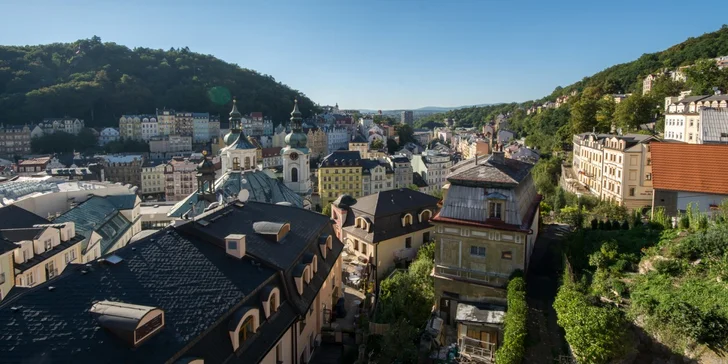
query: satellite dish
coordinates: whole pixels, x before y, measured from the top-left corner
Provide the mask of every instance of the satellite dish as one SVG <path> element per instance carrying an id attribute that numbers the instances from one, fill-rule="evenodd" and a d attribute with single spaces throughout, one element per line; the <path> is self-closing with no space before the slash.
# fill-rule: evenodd
<path id="1" fill-rule="evenodd" d="M 243 184 L 246 184 L 247 182 L 247 180 L 245 178 L 241 178 L 240 182 Z"/>
<path id="2" fill-rule="evenodd" d="M 242 189 L 238 194 L 238 201 L 243 203 L 247 201 L 249 197 L 249 191 L 245 189 Z"/>

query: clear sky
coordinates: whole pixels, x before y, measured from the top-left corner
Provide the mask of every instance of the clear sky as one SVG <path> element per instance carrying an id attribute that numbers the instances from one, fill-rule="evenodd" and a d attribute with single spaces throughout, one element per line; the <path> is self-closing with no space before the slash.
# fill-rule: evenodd
<path id="1" fill-rule="evenodd" d="M 187 46 L 193 51 L 208 54 L 259 71 L 303 92 L 322 105 L 338 103 L 341 108 L 394 109 L 520 101 L 543 97 L 559 85 L 565 86 L 614 64 L 634 60 L 644 53 L 662 50 L 685 39 L 718 29 L 728 21 L 728 1 L 716 1 L 701 5 L 683 1 L 630 0 L 511 1 L 345 0 L 172 1 L 44 0 L 0 0 L 0 45 L 18 45 L 69 42 L 98 35 L 105 41 L 126 45 L 167 49 Z"/>

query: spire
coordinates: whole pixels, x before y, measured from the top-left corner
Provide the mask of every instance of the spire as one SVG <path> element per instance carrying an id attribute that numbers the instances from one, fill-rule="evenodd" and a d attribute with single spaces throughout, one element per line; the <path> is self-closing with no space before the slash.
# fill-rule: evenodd
<path id="1" fill-rule="evenodd" d="M 233 97 L 233 104 L 232 109 L 229 115 L 230 115 L 230 129 L 233 130 L 240 130 L 241 128 L 241 123 L 242 115 L 238 110 L 237 105 L 237 101 L 235 97 Z"/>
<path id="2" fill-rule="evenodd" d="M 302 119 L 301 114 L 298 107 L 298 103 L 297 99 L 294 99 L 294 108 L 292 112 L 291 113 L 291 119 L 290 117 L 291 124 L 291 128 L 293 132 L 300 132 L 302 127 L 301 124 Z"/>

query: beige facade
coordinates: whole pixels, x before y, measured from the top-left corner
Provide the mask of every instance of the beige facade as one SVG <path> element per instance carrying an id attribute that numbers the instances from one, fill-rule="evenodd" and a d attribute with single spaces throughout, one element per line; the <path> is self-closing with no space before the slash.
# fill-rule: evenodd
<path id="1" fill-rule="evenodd" d="M 36 237 L 25 239 L 18 239 L 14 242 L 17 247 L 14 251 L 15 275 L 15 287 L 31 287 L 56 277 L 61 274 L 69 263 L 81 263 L 81 245 L 82 239 L 76 239 L 74 223 L 68 222 L 59 227 L 45 227 Z M 38 228 L 29 228 L 25 229 L 5 229 L 3 233 L 21 230 L 38 230 Z"/>
<path id="2" fill-rule="evenodd" d="M 105 177 L 108 181 L 115 182 L 119 182 L 123 184 L 130 184 L 133 186 L 141 186 L 141 173 L 143 158 L 139 155 L 128 155 L 124 156 L 107 156 L 103 162 Z"/>
<path id="3" fill-rule="evenodd" d="M 141 195 L 161 194 L 165 194 L 165 188 L 164 163 L 145 163 L 142 168 L 141 191 Z"/>
<path id="4" fill-rule="evenodd" d="M 586 133 L 574 136 L 573 157 L 572 170 L 579 183 L 593 195 L 603 200 L 613 202 L 631 209 L 643 208 L 651 205 L 653 191 L 652 184 L 652 172 L 650 148 L 649 144 L 657 139 L 647 135 L 631 134 L 619 136 L 615 135 Z M 569 190 L 574 190 L 568 186 L 564 186 Z"/>
<path id="5" fill-rule="evenodd" d="M 190 152 L 192 149 L 192 136 L 176 135 L 168 135 L 170 136 L 154 137 L 149 141 L 150 153 L 155 154 L 164 155 L 185 152 Z"/>
<path id="6" fill-rule="evenodd" d="M 311 158 L 315 158 L 315 159 L 324 157 L 328 153 L 327 149 L 328 145 L 327 138 L 327 134 L 321 129 L 316 129 L 314 132 L 312 129 L 308 131 L 307 138 L 307 148 L 309 148 Z"/>
<path id="7" fill-rule="evenodd" d="M 165 183 L 164 187 L 165 195 L 167 201 L 178 201 L 185 198 L 197 190 L 197 180 L 196 178 L 197 164 L 187 159 L 181 158 L 173 158 L 164 168 L 164 179 Z"/>
<path id="8" fill-rule="evenodd" d="M 121 139 L 142 140 L 142 130 L 141 126 L 142 118 L 137 115 L 122 115 L 119 121 L 119 131 Z"/>
<path id="9" fill-rule="evenodd" d="M 14 254 L 12 250 L 0 254 L 0 302 L 8 294 L 14 285 L 15 280 L 14 259 Z"/>

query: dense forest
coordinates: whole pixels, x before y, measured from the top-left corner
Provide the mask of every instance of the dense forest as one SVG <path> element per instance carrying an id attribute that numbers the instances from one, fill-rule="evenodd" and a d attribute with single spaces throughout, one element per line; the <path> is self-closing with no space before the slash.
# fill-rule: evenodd
<path id="1" fill-rule="evenodd" d="M 453 119 L 458 127 L 478 127 L 494 119 L 498 114 L 510 115 L 508 127 L 521 136 L 527 136 L 527 144 L 546 150 L 557 150 L 568 144 L 571 134 L 594 130 L 607 133 L 613 126 L 629 132 L 637 130 L 640 124 L 656 121 L 659 129 L 663 118 L 661 105 L 664 105 L 664 97 L 677 95 L 681 90 L 692 90 L 694 94 L 708 94 L 715 86 L 724 92 L 728 92 L 728 69 L 719 70 L 711 58 L 728 55 L 728 25 L 724 25 L 720 30 L 687 40 L 664 51 L 644 55 L 635 61 L 613 66 L 566 87 L 558 87 L 549 95 L 541 99 L 520 103 L 500 104 L 459 109 L 432 115 L 416 120 L 416 127 L 432 127 L 444 125 L 444 119 Z M 648 94 L 642 97 L 642 80 L 649 74 L 656 74 L 663 70 L 673 70 L 686 65 L 692 65 L 684 71 L 688 77 L 688 82 L 677 82 L 666 76 L 659 77 Z M 540 113 L 527 115 L 526 108 L 548 101 L 555 101 L 558 96 L 570 95 L 573 90 L 578 95 L 570 97 L 567 104 L 557 109 L 547 109 Z M 603 96 L 618 93 L 634 93 L 620 104 Z"/>
<path id="2" fill-rule="evenodd" d="M 121 114 L 154 113 L 156 108 L 166 108 L 195 112 L 206 112 L 226 116 L 230 109 L 230 102 L 233 96 L 237 97 L 239 109 L 244 113 L 261 111 L 276 122 L 288 121 L 294 98 L 298 98 L 301 111 L 306 116 L 319 108 L 312 101 L 299 91 L 292 89 L 269 76 L 222 61 L 212 56 L 191 52 L 187 47 L 167 50 L 140 48 L 133 49 L 113 43 L 103 43 L 99 37 L 74 42 L 32 46 L 0 46 L 0 122 L 11 124 L 34 123 L 46 118 L 65 116 L 83 118 L 89 127 L 117 125 Z"/>

